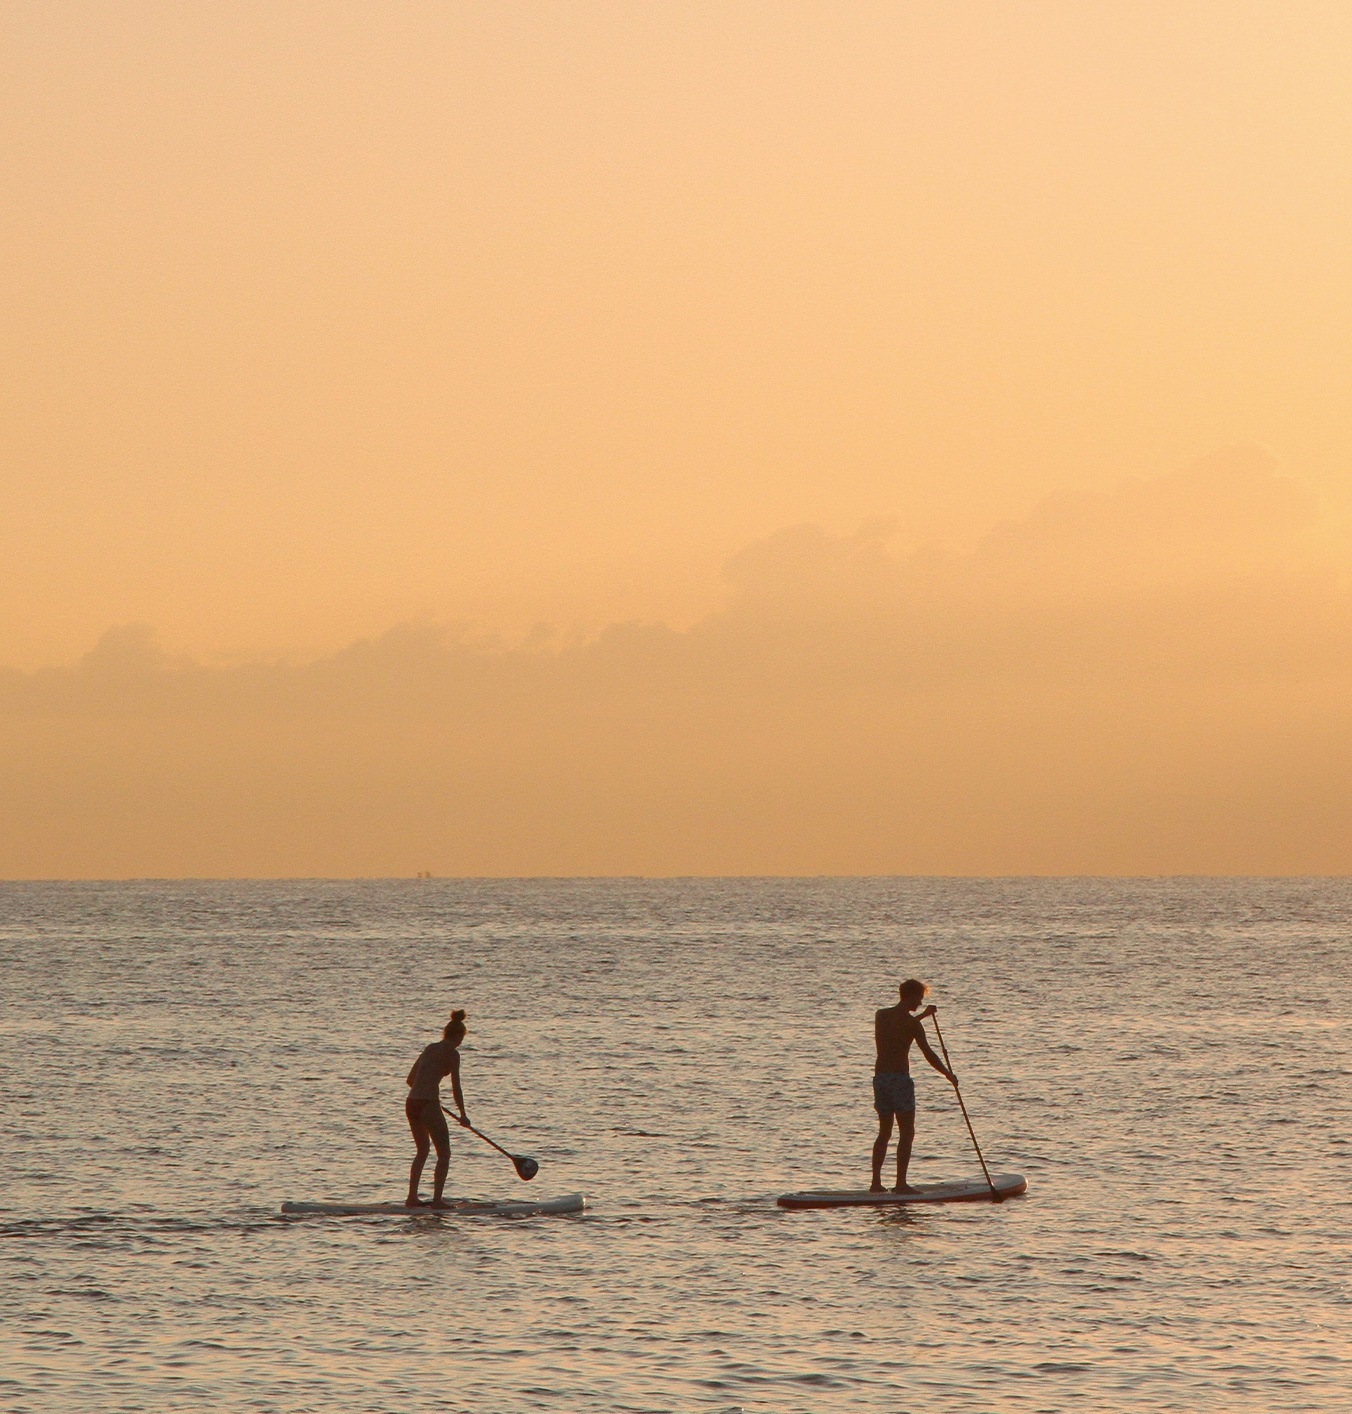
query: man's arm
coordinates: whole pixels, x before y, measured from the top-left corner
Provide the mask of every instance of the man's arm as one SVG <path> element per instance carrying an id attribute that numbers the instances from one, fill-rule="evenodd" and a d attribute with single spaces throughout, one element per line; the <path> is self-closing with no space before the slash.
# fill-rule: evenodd
<path id="1" fill-rule="evenodd" d="M 939 1073 L 956 1086 L 956 1079 L 940 1058 L 933 1050 L 929 1044 L 921 1019 L 917 1017 L 912 1019 L 913 1037 L 928 1063 Z"/>

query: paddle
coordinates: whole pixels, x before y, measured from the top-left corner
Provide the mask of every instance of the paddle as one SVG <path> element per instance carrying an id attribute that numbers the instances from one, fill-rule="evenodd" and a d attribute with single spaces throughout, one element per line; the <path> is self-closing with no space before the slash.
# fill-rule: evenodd
<path id="1" fill-rule="evenodd" d="M 463 1122 L 463 1127 L 469 1129 L 493 1148 L 511 1160 L 519 1177 L 526 1182 L 532 1179 L 539 1173 L 539 1164 L 534 1158 L 527 1156 L 517 1156 L 512 1154 L 468 1122 Z M 461 1123 L 460 1116 L 449 1110 L 443 1104 L 442 1108 L 445 1113 Z"/>
<path id="2" fill-rule="evenodd" d="M 958 1101 L 984 1175 L 990 1188 L 993 1201 L 1002 1202 L 1003 1198 L 996 1188 L 990 1175 L 965 1106 L 957 1079 L 949 1058 L 937 1017 L 937 1009 L 931 1008 L 930 1013 L 941 1048 L 945 1064 L 949 1071 Z"/>

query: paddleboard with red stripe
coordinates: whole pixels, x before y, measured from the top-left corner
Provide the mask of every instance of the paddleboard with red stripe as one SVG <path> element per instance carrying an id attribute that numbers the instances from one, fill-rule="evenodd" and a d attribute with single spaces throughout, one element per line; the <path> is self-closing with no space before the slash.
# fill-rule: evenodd
<path id="1" fill-rule="evenodd" d="M 778 1206 L 789 1209 L 825 1209 L 863 1206 L 884 1207 L 912 1204 L 993 1201 L 992 1186 L 982 1177 L 954 1182 L 916 1185 L 917 1192 L 900 1194 L 887 1191 L 876 1193 L 865 1190 L 821 1191 L 807 1191 L 784 1194 L 777 1199 Z M 1001 1199 L 1014 1197 L 1027 1192 L 1027 1181 L 1021 1174 L 993 1175 L 992 1184 Z"/>

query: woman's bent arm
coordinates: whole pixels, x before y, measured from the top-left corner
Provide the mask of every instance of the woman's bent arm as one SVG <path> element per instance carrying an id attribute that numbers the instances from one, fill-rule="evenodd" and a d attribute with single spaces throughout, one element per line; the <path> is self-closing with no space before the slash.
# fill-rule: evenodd
<path id="1" fill-rule="evenodd" d="M 460 1113 L 461 1123 L 468 1124 L 468 1118 L 460 1080 L 460 1068 L 458 1052 L 452 1052 L 452 1061 L 450 1075 L 454 1099 Z"/>

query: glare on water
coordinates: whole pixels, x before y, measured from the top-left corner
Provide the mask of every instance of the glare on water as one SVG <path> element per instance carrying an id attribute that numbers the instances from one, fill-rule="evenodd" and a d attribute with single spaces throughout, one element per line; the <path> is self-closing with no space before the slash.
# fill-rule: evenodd
<path id="1" fill-rule="evenodd" d="M 101 1411 L 647 1411 L 1336 1410 L 1352 1405 L 1347 1284 L 1349 885 L 1339 881 L 877 880 L 19 884 L 0 886 L 3 1051 L 0 1407 L 40 1414 L 96 1406 Z M 777 1192 L 867 1183 L 872 1014 L 911 973 L 928 980 L 991 1169 L 1026 1173 L 1029 1196 L 1003 1204 L 886 1211 L 783 1212 Z M 450 1191 L 499 1199 L 585 1191 L 594 1205 L 586 1215 L 515 1220 L 281 1218 L 281 1199 L 398 1199 L 411 1150 L 402 1112 L 404 1074 L 454 1004 L 470 1009 L 464 1084 L 474 1122 L 542 1167 L 529 1189 L 488 1146 L 456 1130 Z M 921 1065 L 916 1180 L 967 1177 L 978 1170 L 950 1090 Z"/>

